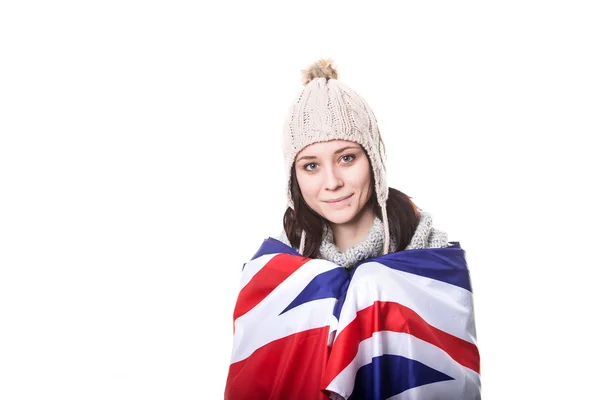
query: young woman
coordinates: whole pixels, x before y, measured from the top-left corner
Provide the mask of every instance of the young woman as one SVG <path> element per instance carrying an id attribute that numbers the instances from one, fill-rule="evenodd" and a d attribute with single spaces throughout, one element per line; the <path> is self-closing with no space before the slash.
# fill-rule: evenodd
<path id="1" fill-rule="evenodd" d="M 353 267 L 357 262 L 371 257 L 407 249 L 448 247 L 447 234 L 433 228 L 431 215 L 422 211 L 403 193 L 387 186 L 385 168 L 385 149 L 374 114 L 363 98 L 351 89 L 337 80 L 337 73 L 330 60 L 320 60 L 303 72 L 304 89 L 294 103 L 285 124 L 284 137 L 285 169 L 289 173 L 288 192 L 288 208 L 284 216 L 284 231 L 277 239 L 295 248 L 306 257 L 327 259 L 347 268 Z"/>
<path id="2" fill-rule="evenodd" d="M 456 242 L 449 243 L 446 233 L 433 228 L 431 215 L 418 208 L 406 194 L 389 187 L 386 180 L 385 149 L 374 114 L 363 98 L 339 80 L 331 60 L 320 60 L 302 72 L 304 88 L 292 105 L 284 126 L 284 146 L 285 170 L 288 175 L 288 206 L 283 219 L 283 231 L 277 240 L 268 239 L 242 272 L 242 286 L 234 314 L 234 348 L 225 395 L 226 399 L 382 399 L 402 394 L 408 399 L 479 399 L 479 355 L 476 348 L 470 283 L 462 249 Z"/>

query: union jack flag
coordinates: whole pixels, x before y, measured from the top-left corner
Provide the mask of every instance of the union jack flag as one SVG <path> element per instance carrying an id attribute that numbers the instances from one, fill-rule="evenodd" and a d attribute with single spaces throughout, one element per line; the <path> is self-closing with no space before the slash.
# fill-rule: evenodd
<path id="1" fill-rule="evenodd" d="M 270 237 L 242 270 L 241 287 L 234 311 L 234 331 L 232 357 L 225 390 L 225 400 L 252 400 L 403 399 L 417 400 L 449 399 L 472 400 L 480 399 L 479 355 L 476 343 L 472 293 L 464 252 L 455 241 L 447 248 L 407 250 L 370 259 L 360 263 L 349 274 L 345 268 L 328 261 L 303 257 L 290 247 Z"/>

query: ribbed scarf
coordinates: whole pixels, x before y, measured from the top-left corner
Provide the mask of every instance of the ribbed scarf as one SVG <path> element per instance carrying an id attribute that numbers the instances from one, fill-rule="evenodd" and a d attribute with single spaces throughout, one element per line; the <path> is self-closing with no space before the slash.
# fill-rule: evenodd
<path id="1" fill-rule="evenodd" d="M 366 237 L 360 242 L 343 252 L 335 245 L 331 228 L 327 225 L 323 231 L 323 237 L 319 251 L 319 258 L 326 259 L 346 268 L 351 268 L 359 262 L 366 259 L 379 256 L 383 254 L 384 237 L 384 229 L 383 222 L 376 216 Z M 433 228 L 433 223 L 432 216 L 428 213 L 420 210 L 420 220 L 416 230 L 409 244 L 405 250 L 413 249 L 432 248 L 448 247 L 448 235 L 444 232 Z M 278 239 L 286 244 L 290 245 L 286 235 L 283 233 Z M 396 252 L 396 244 L 394 240 L 391 240 L 391 252 Z"/>
<path id="2" fill-rule="evenodd" d="M 376 216 L 366 237 L 360 242 L 342 252 L 339 249 L 334 243 L 332 230 L 327 225 L 324 229 L 323 239 L 320 246 L 320 258 L 326 259 L 346 268 L 351 268 L 357 263 L 366 259 L 383 255 L 384 233 L 383 222 Z M 411 249 L 418 249 L 436 247 L 448 247 L 447 233 L 434 229 L 433 224 L 432 216 L 428 213 L 420 211 L 420 220 L 416 230 L 406 250 Z M 396 243 L 392 239 L 390 247 L 392 252 L 396 252 Z"/>

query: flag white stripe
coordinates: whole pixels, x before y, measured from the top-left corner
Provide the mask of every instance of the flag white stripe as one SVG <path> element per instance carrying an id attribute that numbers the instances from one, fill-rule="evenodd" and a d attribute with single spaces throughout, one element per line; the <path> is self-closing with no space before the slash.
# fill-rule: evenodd
<path id="1" fill-rule="evenodd" d="M 259 271 L 273 258 L 278 254 L 267 254 L 257 258 L 246 263 L 241 274 L 240 289 L 243 289 L 256 274 Z"/>
<path id="2" fill-rule="evenodd" d="M 232 356 L 232 362 L 236 362 L 244 359 L 251 355 L 255 350 L 273 341 L 305 330 L 327 326 L 334 320 L 332 316 L 337 299 L 331 298 L 316 300 L 300 305 L 288 311 L 282 315 L 279 315 L 317 275 L 338 267 L 336 264 L 323 260 L 312 260 L 306 263 L 278 286 L 258 304 L 252 309 L 235 321 L 235 329 Z M 255 261 L 260 262 L 258 257 Z"/>
<path id="3" fill-rule="evenodd" d="M 452 335 L 474 344 L 476 343 L 476 334 L 474 321 L 472 293 L 460 287 L 440 281 L 401 271 L 395 270 L 377 262 L 370 262 L 361 265 L 356 271 L 350 283 L 342 312 L 339 319 L 338 332 L 340 332 L 355 319 L 357 312 L 372 305 L 374 300 L 395 302 L 407 307 L 414 311 L 429 324 Z"/>
<path id="4" fill-rule="evenodd" d="M 475 386 L 471 387 L 465 387 L 463 391 L 457 390 L 456 381 L 444 381 L 412 388 L 395 396 L 390 397 L 386 400 L 455 400 L 459 398 L 461 400 L 481 400 L 481 396 L 480 389 L 476 389 Z M 460 397 L 456 397 L 457 391 L 460 393 Z"/>

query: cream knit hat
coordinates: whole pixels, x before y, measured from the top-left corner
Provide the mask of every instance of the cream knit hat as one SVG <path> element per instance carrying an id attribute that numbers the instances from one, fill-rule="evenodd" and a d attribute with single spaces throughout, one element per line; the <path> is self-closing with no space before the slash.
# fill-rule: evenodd
<path id="1" fill-rule="evenodd" d="M 389 253 L 390 238 L 386 204 L 388 193 L 385 165 L 386 154 L 384 145 L 378 129 L 376 118 L 364 99 L 351 89 L 337 80 L 337 72 L 332 65 L 334 61 L 321 59 L 302 71 L 302 80 L 305 87 L 297 97 L 290 109 L 284 125 L 283 134 L 283 147 L 287 177 L 287 187 L 288 207 L 294 208 L 291 192 L 291 169 L 298 153 L 307 146 L 317 142 L 324 142 L 338 139 L 352 141 L 361 145 L 365 150 L 370 160 L 374 175 L 376 196 L 382 212 L 382 220 L 384 224 L 384 254 Z M 303 230 L 300 245 L 300 253 L 303 253 L 306 234 Z"/>

